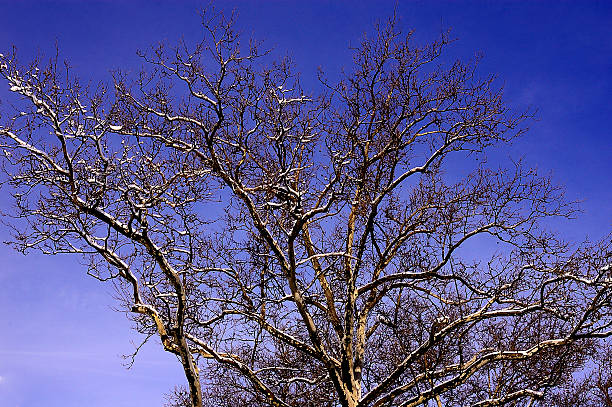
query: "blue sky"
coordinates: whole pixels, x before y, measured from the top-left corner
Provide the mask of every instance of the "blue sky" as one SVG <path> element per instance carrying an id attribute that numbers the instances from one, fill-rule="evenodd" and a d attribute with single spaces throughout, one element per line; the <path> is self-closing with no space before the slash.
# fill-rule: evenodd
<path id="1" fill-rule="evenodd" d="M 398 1 L 397 10 L 403 28 L 415 28 L 417 42 L 425 43 L 450 26 L 457 40 L 450 54 L 470 59 L 478 50 L 484 54 L 481 73 L 497 73 L 505 84 L 508 103 L 520 109 L 530 106 L 539 108 L 539 121 L 532 123 L 530 133 L 507 149 L 507 153 L 553 175 L 553 179 L 567 188 L 568 200 L 582 200 L 583 213 L 577 221 L 554 225 L 567 239 L 602 238 L 612 228 L 612 130 L 612 2 L 526 1 Z M 136 406 L 162 405 L 163 394 L 182 381 L 180 366 L 154 342 L 144 347 L 132 370 L 126 371 L 120 355 L 130 353 L 139 337 L 130 331 L 125 315 L 114 311 L 113 288 L 87 277 L 77 257 L 64 256 L 20 255 L 1 245 L 0 292 L 0 407 Z M 70 60 L 76 72 L 85 80 L 108 80 L 113 68 L 135 68 L 141 63 L 134 52 L 164 39 L 172 44 L 182 35 L 193 40 L 201 33 L 197 11 L 208 2 L 180 1 L 0 1 L 0 53 L 15 45 L 24 61 L 38 52 L 50 54 L 57 39 L 63 56 Z M 332 75 L 351 62 L 348 46 L 357 42 L 361 34 L 371 28 L 375 20 L 391 14 L 396 1 L 218 1 L 220 8 L 239 10 L 238 24 L 242 31 L 263 40 L 280 55 L 289 54 L 294 58 L 306 87 L 313 82 L 319 65 Z M 2 194 L 0 209 L 6 211 L 11 203 Z M 8 228 L 1 226 L 0 239 L 8 239 Z"/>

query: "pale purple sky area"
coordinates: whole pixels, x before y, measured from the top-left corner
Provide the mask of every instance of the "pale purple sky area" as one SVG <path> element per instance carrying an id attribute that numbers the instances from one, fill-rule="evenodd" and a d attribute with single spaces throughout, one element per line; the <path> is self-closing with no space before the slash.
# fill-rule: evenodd
<path id="1" fill-rule="evenodd" d="M 418 43 L 434 39 L 442 29 L 450 28 L 459 41 L 451 47 L 451 54 L 469 59 L 477 50 L 485 53 L 480 73 L 497 73 L 505 83 L 508 103 L 520 109 L 530 106 L 539 108 L 539 121 L 532 124 L 529 133 L 506 152 L 552 175 L 555 181 L 567 187 L 568 200 L 582 200 L 583 213 L 577 221 L 552 225 L 570 240 L 601 239 L 612 227 L 612 145 L 611 141 L 612 105 L 612 2 L 606 1 L 452 1 L 218 1 L 218 6 L 229 11 L 235 7 L 239 13 L 238 24 L 242 31 L 264 40 L 279 55 L 293 55 L 305 87 L 314 86 L 318 65 L 333 74 L 350 62 L 349 44 L 357 42 L 361 34 L 371 28 L 375 20 L 391 15 L 396 4 L 402 27 L 415 29 Z M 143 348 L 132 369 L 127 371 L 120 355 L 132 352 L 140 337 L 132 331 L 124 314 L 114 311 L 113 286 L 90 279 L 77 256 L 47 257 L 33 252 L 24 257 L 5 245 L 0 246 L 0 407 L 79 407 L 162 406 L 164 393 L 184 381 L 179 364 L 155 340 Z M 141 62 L 134 52 L 164 39 L 173 44 L 182 34 L 189 41 L 201 34 L 197 11 L 209 2 L 179 1 L 18 1 L 0 0 L 0 52 L 6 52 L 14 43 L 23 62 L 37 53 L 52 54 L 57 39 L 63 57 L 70 59 L 76 73 L 86 80 L 110 80 L 109 71 L 118 68 L 137 68 Z M 11 203 L 4 188 L 0 196 L 0 211 L 10 210 Z M 9 240 L 8 228 L 0 224 L 0 240 Z M 0 83 L 0 100 L 6 93 L 5 85 Z"/>

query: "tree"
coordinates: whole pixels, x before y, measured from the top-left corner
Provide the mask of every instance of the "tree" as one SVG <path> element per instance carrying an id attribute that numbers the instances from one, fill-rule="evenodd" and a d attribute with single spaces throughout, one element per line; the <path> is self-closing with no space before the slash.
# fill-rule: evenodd
<path id="1" fill-rule="evenodd" d="M 573 248 L 545 229 L 550 218 L 572 217 L 576 207 L 564 201 L 562 189 L 517 161 L 502 169 L 487 163 L 486 152 L 521 135 L 530 116 L 507 108 L 495 78 L 478 76 L 478 61 L 443 63 L 447 34 L 426 46 L 414 46 L 410 34 L 402 35 L 393 19 L 379 27 L 354 50 L 354 65 L 336 82 L 320 74 L 321 91 L 315 95 L 303 90 L 289 58 L 273 61 L 257 42 L 241 43 L 232 20 L 210 11 L 202 17 L 208 35 L 197 45 L 158 46 L 141 55 L 148 67 L 135 76 L 116 72 L 112 88 L 83 86 L 55 56 L 47 66 L 38 61 L 19 67 L 14 53 L 0 56 L 0 74 L 16 97 L 16 113 L 3 111 L 0 132 L 4 168 L 15 199 L 15 247 L 24 253 L 35 248 L 49 254 L 74 253 L 87 259 L 90 276 L 114 282 L 140 333 L 159 339 L 165 350 L 176 355 L 185 373 L 188 387 L 175 389 L 168 404 L 199 406 L 422 406 L 569 405 L 579 391 L 590 391 L 595 400 L 609 400 L 611 385 L 604 361 L 593 379 L 583 380 L 612 334 L 612 253 L 609 239 Z"/>

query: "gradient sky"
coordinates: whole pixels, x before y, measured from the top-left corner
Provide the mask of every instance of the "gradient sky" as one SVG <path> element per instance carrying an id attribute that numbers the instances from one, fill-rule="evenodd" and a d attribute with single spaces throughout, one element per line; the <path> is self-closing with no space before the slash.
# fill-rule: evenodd
<path id="1" fill-rule="evenodd" d="M 582 200 L 583 214 L 576 221 L 554 225 L 567 239 L 600 239 L 612 229 L 612 141 L 612 2 L 519 1 L 301 1 L 217 1 L 217 5 L 225 10 L 237 9 L 240 30 L 263 40 L 280 55 L 289 54 L 295 59 L 306 88 L 313 83 L 318 65 L 333 75 L 350 62 L 349 46 L 377 20 L 390 15 L 396 3 L 402 27 L 415 29 L 417 42 L 424 43 L 449 26 L 457 40 L 450 53 L 468 59 L 480 50 L 484 55 L 480 73 L 497 73 L 505 83 L 508 104 L 517 108 L 538 107 L 540 120 L 532 124 L 530 132 L 507 151 L 511 155 L 552 174 L 555 181 L 567 187 L 568 200 Z M 114 311 L 113 288 L 88 277 L 76 256 L 47 257 L 33 253 L 23 257 L 4 245 L 0 249 L 0 407 L 162 406 L 164 393 L 183 381 L 179 364 L 154 341 L 144 347 L 133 368 L 126 372 L 121 355 L 132 352 L 139 337 L 131 331 L 124 314 Z M 63 56 L 70 60 L 77 74 L 85 80 L 109 80 L 109 70 L 140 66 L 135 52 L 164 39 L 173 44 L 181 35 L 194 40 L 201 33 L 197 11 L 209 2 L 181 1 L 0 1 L 0 52 L 6 52 L 13 43 L 24 61 L 37 53 L 50 54 L 57 39 Z M 2 191 L 0 210 L 7 211 L 11 205 Z M 0 240 L 8 240 L 8 229 L 0 224 Z"/>

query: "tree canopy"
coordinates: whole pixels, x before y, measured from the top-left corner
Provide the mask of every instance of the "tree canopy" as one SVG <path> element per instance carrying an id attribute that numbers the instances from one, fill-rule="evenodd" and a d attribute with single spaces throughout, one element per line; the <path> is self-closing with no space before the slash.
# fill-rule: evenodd
<path id="1" fill-rule="evenodd" d="M 577 207 L 564 199 L 562 188 L 519 161 L 500 163 L 487 161 L 487 153 L 523 134 L 532 114 L 507 107 L 498 79 L 480 74 L 477 59 L 450 61 L 443 54 L 451 41 L 446 33 L 427 45 L 414 44 L 411 33 L 402 33 L 394 18 L 379 25 L 354 48 L 353 63 L 334 81 L 321 72 L 319 89 L 304 89 L 289 57 L 276 59 L 259 43 L 238 35 L 233 19 L 211 10 L 203 14 L 204 38 L 196 44 L 157 45 L 141 55 L 146 67 L 136 74 L 115 71 L 112 86 L 84 84 L 57 57 L 20 66 L 14 52 L 0 56 L 0 75 L 16 97 L 15 111 L 2 107 L 0 127 L 3 171 L 15 201 L 14 246 L 24 252 L 34 248 L 48 254 L 74 253 L 87 260 L 89 275 L 114 282 L 138 332 L 157 340 L 181 362 L 187 382 L 169 398 L 169 405 L 206 406 L 457 406 L 612 405 L 609 338 L 612 333 L 612 255 L 610 238 L 577 246 L 565 242 L 546 228 L 551 219 L 572 217 Z"/>

